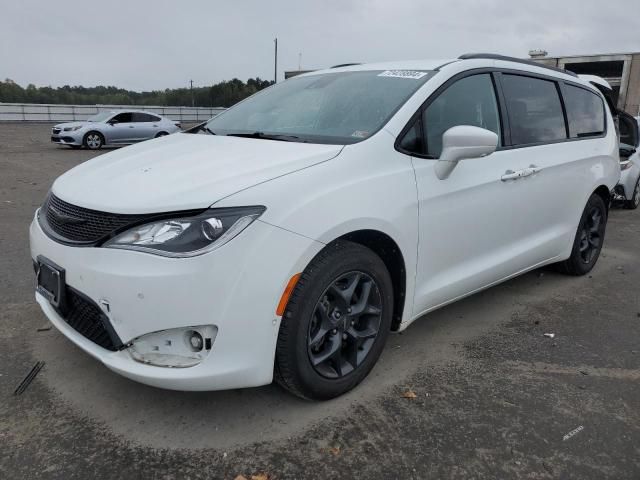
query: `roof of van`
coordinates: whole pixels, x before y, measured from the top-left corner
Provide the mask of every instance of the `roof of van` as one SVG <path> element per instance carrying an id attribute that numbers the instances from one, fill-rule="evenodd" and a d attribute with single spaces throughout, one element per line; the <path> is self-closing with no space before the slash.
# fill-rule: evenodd
<path id="1" fill-rule="evenodd" d="M 470 61 L 474 61 L 475 65 L 484 63 L 487 67 L 494 66 L 498 67 L 502 66 L 525 71 L 530 71 L 573 80 L 582 83 L 589 84 L 585 81 L 580 81 L 575 73 L 560 68 L 549 66 L 529 60 L 488 53 L 480 53 L 476 54 L 464 54 L 457 58 L 443 59 L 431 59 L 398 61 L 374 63 L 356 64 L 347 64 L 343 66 L 338 66 L 328 69 L 313 71 L 300 75 L 302 76 L 333 72 L 350 71 L 393 70 L 437 70 L 449 64 Z M 505 65 L 501 64 L 506 61 Z"/>

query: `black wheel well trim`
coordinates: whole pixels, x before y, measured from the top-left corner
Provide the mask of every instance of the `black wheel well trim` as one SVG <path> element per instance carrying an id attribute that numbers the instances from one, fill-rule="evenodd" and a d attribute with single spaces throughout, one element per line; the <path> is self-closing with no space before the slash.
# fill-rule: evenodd
<path id="1" fill-rule="evenodd" d="M 405 305 L 406 289 L 406 270 L 404 257 L 400 248 L 393 238 L 381 231 L 373 229 L 364 229 L 347 233 L 337 238 L 329 244 L 342 240 L 345 240 L 365 246 L 374 252 L 383 262 L 387 268 L 391 277 L 394 294 L 394 300 L 391 330 L 398 331 L 402 320 Z"/>
<path id="2" fill-rule="evenodd" d="M 609 209 L 612 197 L 611 192 L 608 187 L 604 185 L 601 185 L 595 189 L 593 193 L 599 195 L 602 199 L 608 211 Z"/>

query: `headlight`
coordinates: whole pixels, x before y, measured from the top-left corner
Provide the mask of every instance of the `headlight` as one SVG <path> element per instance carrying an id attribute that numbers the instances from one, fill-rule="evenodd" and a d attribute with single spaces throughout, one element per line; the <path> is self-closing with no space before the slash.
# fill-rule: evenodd
<path id="1" fill-rule="evenodd" d="M 621 172 L 622 171 L 627 170 L 633 166 L 633 162 L 631 161 L 624 161 L 620 163 Z"/>
<path id="2" fill-rule="evenodd" d="M 82 128 L 82 126 L 80 125 L 78 126 L 70 127 L 66 127 L 62 130 L 66 132 L 71 131 L 76 131 Z"/>
<path id="3" fill-rule="evenodd" d="M 209 252 L 223 245 L 235 237 L 246 228 L 265 211 L 265 207 L 261 206 L 210 209 L 196 216 L 180 218 L 171 218 L 141 225 L 132 228 L 107 241 L 103 247 L 136 250 L 169 257 L 191 257 Z"/>

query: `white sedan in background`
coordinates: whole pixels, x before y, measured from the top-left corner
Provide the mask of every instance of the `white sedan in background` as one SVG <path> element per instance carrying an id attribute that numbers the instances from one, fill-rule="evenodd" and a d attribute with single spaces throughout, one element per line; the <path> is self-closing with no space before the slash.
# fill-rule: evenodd
<path id="1" fill-rule="evenodd" d="M 152 113 L 134 110 L 101 112 L 84 121 L 66 123 L 55 125 L 52 129 L 51 142 L 78 148 L 83 146 L 89 149 L 96 150 L 105 145 L 117 145 L 130 144 L 175 133 L 181 130 L 179 123 Z"/>

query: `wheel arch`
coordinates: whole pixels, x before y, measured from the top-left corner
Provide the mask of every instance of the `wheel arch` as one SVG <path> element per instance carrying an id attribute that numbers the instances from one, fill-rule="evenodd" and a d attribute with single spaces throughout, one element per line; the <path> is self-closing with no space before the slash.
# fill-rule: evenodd
<path id="1" fill-rule="evenodd" d="M 594 190 L 593 194 L 595 194 L 601 197 L 606 206 L 608 211 L 610 206 L 611 200 L 611 193 L 609 189 L 606 185 L 600 185 Z"/>
<path id="2" fill-rule="evenodd" d="M 98 130 L 94 129 L 88 131 L 83 135 L 82 140 L 83 145 L 85 145 L 87 136 L 93 133 L 98 134 L 102 139 L 102 144 L 105 145 L 106 143 L 106 138 L 104 134 Z"/>
<path id="3" fill-rule="evenodd" d="M 333 241 L 345 240 L 362 245 L 368 248 L 378 255 L 384 263 L 388 270 L 391 276 L 394 293 L 394 299 L 393 314 L 391 330 L 397 331 L 402 321 L 405 304 L 406 292 L 406 267 L 404 257 L 400 248 L 395 240 L 387 234 L 379 230 L 367 229 L 363 229 L 350 232 L 342 235 Z"/>

